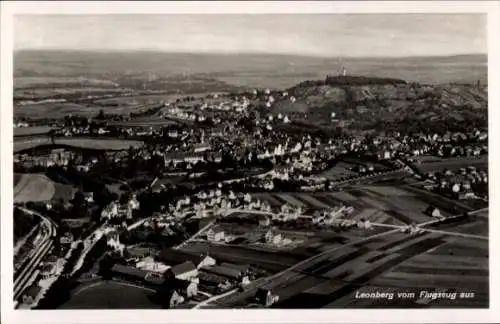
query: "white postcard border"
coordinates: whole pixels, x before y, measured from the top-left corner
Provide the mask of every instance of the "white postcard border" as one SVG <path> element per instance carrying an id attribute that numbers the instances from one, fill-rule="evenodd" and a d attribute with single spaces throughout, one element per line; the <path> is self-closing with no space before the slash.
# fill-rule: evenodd
<path id="1" fill-rule="evenodd" d="M 498 254 L 500 246 L 499 230 L 500 220 L 495 214 L 500 210 L 497 198 L 495 175 L 500 173 L 495 161 L 500 161 L 499 147 L 494 140 L 500 138 L 500 129 L 495 129 L 494 122 L 498 122 L 500 111 L 499 49 L 500 16 L 499 1 L 338 1 L 332 2 L 272 1 L 170 2 L 144 2 L 140 1 L 114 2 L 75 2 L 43 1 L 5 2 L 1 4 L 1 107 L 0 111 L 1 137 L 1 241 L 1 314 L 3 323 L 34 323 L 38 324 L 75 323 L 252 323 L 349 323 L 353 322 L 366 323 L 410 323 L 427 322 L 482 323 L 499 321 L 499 304 L 500 271 Z M 12 91 L 13 14 L 103 14 L 116 13 L 125 14 L 148 13 L 303 13 L 488 13 L 488 71 L 489 97 L 490 219 L 490 308 L 485 310 L 456 309 L 440 310 L 398 310 L 394 309 L 376 310 L 347 309 L 289 310 L 148 310 L 88 310 L 21 311 L 13 309 L 12 286 L 13 273 L 12 192 Z"/>

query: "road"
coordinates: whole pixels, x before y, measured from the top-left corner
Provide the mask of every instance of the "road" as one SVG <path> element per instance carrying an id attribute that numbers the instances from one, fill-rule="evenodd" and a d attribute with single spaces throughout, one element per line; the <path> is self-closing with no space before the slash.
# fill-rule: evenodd
<path id="1" fill-rule="evenodd" d="M 53 221 L 35 211 L 27 209 L 23 207 L 19 207 L 19 209 L 26 213 L 40 217 L 42 220 L 41 226 L 47 227 L 47 233 L 40 244 L 33 250 L 27 263 L 19 273 L 15 274 L 14 283 L 14 298 L 16 299 L 20 297 L 25 289 L 29 287 L 30 279 L 37 269 L 40 263 L 53 246 L 53 238 L 56 234 L 57 226 Z"/>
<path id="2" fill-rule="evenodd" d="M 204 232 L 216 222 L 216 219 L 214 219 L 193 235 L 188 239 L 182 243 L 172 248 L 175 249 L 179 249 L 183 247 L 195 239 L 199 236 Z"/>
<path id="3" fill-rule="evenodd" d="M 252 214 L 271 215 L 277 215 L 277 213 L 255 210 L 249 210 L 240 208 L 238 209 L 228 209 L 228 214 L 239 212 L 240 213 Z M 394 229 L 401 229 L 407 227 L 403 225 L 395 225 L 373 222 L 369 223 L 375 227 L 389 228 Z M 349 219 L 338 218 L 333 221 L 336 223 L 349 222 L 353 220 Z M 314 217 L 310 215 L 308 215 L 302 214 L 297 216 L 297 218 L 302 218 L 310 220 Z"/>
<path id="4" fill-rule="evenodd" d="M 238 287 L 234 289 L 219 295 L 213 296 L 195 305 L 192 309 L 198 309 L 204 306 L 206 306 L 220 299 L 228 296 L 238 291 Z"/>

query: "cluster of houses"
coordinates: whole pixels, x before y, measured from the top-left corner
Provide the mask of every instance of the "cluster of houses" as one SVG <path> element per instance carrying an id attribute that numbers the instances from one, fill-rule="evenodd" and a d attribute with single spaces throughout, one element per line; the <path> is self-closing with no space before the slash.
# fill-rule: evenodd
<path id="1" fill-rule="evenodd" d="M 123 219 L 132 219 L 132 214 L 134 210 L 138 210 L 140 208 L 140 204 L 135 195 L 132 196 L 127 203 L 123 204 L 118 203 L 120 202 L 114 201 L 109 204 L 102 210 L 101 214 L 101 218 L 108 220 L 116 218 Z"/>
<path id="2" fill-rule="evenodd" d="M 488 175 L 487 171 L 483 170 L 478 171 L 475 167 L 471 166 L 465 168 L 461 168 L 459 172 L 454 172 L 450 170 L 445 170 L 440 173 L 427 173 L 427 179 L 430 180 L 424 187 L 429 190 L 446 194 L 454 197 L 460 200 L 477 198 L 477 196 L 487 196 L 488 190 Z"/>
<path id="3" fill-rule="evenodd" d="M 391 137 L 376 137 L 369 142 L 364 144 L 364 148 L 369 150 L 376 155 L 381 160 L 394 158 L 400 155 L 404 155 L 408 157 L 419 157 L 425 155 L 432 155 L 442 157 L 477 156 L 487 154 L 488 150 L 487 141 L 487 133 L 478 130 L 468 133 L 456 133 L 446 132 L 442 134 L 420 134 L 411 136 L 398 133 Z"/>
<path id="4" fill-rule="evenodd" d="M 169 303 L 171 308 L 196 297 L 201 290 L 206 295 L 215 295 L 239 285 L 243 286 L 249 283 L 252 272 L 249 266 L 224 262 L 219 263 L 212 257 L 207 254 L 193 254 L 173 249 L 163 249 L 159 254 L 150 249 L 146 248 L 142 251 L 129 251 L 129 258 L 126 264 L 114 264 L 111 269 L 112 278 L 135 282 L 148 286 L 157 287 L 162 286 L 171 290 Z"/>
<path id="5" fill-rule="evenodd" d="M 32 167 L 39 166 L 44 167 L 59 166 L 63 167 L 68 165 L 70 160 L 75 158 L 74 152 L 68 151 L 62 148 L 60 149 L 53 149 L 47 154 L 29 155 L 31 154 L 14 154 L 14 163 L 21 163 L 25 167 Z"/>
<path id="6" fill-rule="evenodd" d="M 355 209 L 351 206 L 347 206 L 344 205 L 340 206 L 336 206 L 330 210 L 326 210 L 321 212 L 314 213 L 312 220 L 312 224 L 317 225 L 332 225 L 337 223 L 340 217 L 345 217 L 351 214 Z"/>

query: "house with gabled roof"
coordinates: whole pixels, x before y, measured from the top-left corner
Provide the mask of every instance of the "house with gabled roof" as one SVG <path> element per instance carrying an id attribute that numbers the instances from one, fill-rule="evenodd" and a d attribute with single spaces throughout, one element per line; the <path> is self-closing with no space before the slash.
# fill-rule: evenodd
<path id="1" fill-rule="evenodd" d="M 154 258 L 168 265 L 173 266 L 182 263 L 186 261 L 190 261 L 195 264 L 196 268 L 198 269 L 204 266 L 210 266 L 216 264 L 216 260 L 207 254 L 193 254 L 184 252 L 180 250 L 170 249 L 163 249 L 160 254 Z"/>
<path id="2" fill-rule="evenodd" d="M 195 278 L 198 274 L 198 270 L 192 261 L 185 261 L 184 263 L 178 264 L 174 266 L 168 270 L 167 271 L 171 273 L 175 279 L 184 280 L 190 280 Z"/>

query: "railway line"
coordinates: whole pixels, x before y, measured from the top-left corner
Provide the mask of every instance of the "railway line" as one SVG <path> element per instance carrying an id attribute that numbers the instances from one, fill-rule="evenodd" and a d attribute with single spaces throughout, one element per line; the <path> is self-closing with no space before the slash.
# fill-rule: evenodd
<path id="1" fill-rule="evenodd" d="M 44 235 L 41 241 L 37 246 L 37 247 L 30 255 L 27 261 L 19 269 L 14 275 L 14 299 L 18 299 L 31 283 L 33 275 L 37 270 L 40 263 L 51 249 L 53 245 L 53 242 L 56 236 L 57 225 L 51 220 L 37 212 L 23 207 L 17 207 L 24 212 L 42 218 L 41 228 Z"/>

